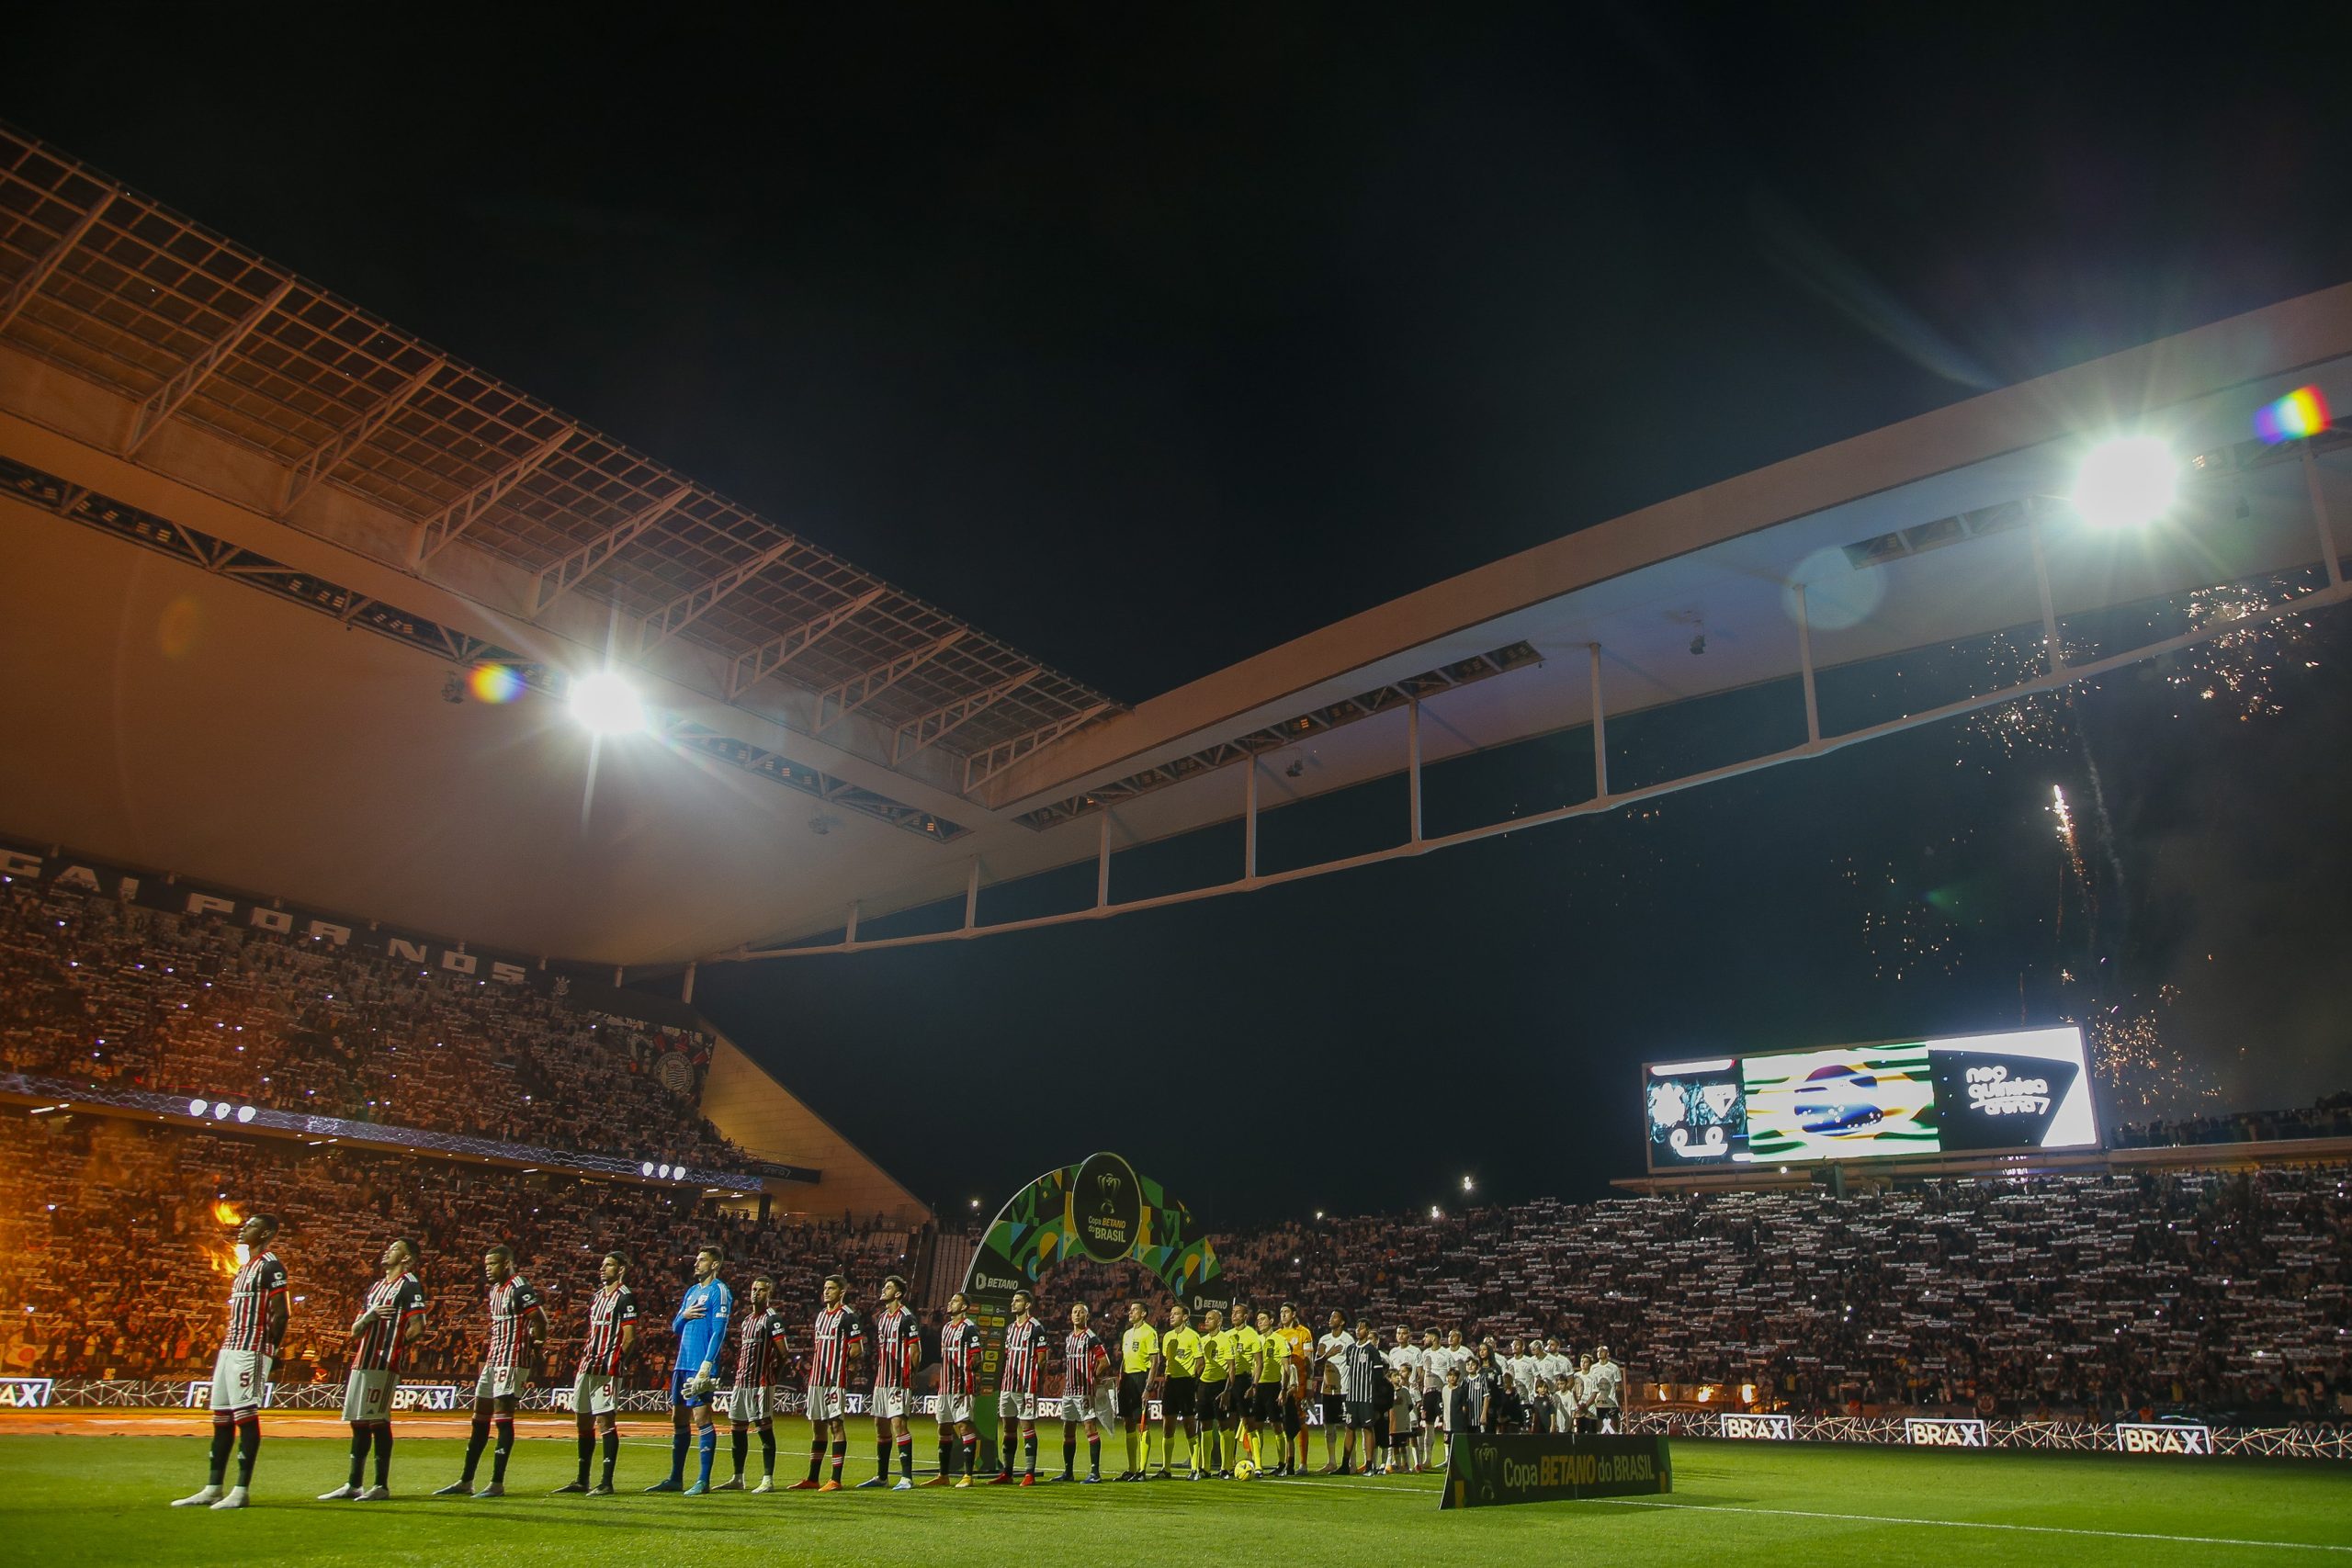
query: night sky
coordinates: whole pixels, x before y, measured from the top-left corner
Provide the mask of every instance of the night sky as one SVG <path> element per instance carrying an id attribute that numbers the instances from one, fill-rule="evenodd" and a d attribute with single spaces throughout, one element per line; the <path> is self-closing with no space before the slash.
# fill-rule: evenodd
<path id="1" fill-rule="evenodd" d="M 483 7 L 345 39 L 318 32 L 319 11 L 61 8 L 14 28 L 5 113 L 68 150 L 1123 699 L 1137 701 L 1402 592 L 1657 500 L 2027 377 L 2352 277 L 2352 106 L 2306 12 L 2140 6 L 1952 14 L 1646 7 L 1196 8 L 1163 13 L 862 9 L 751 33 L 643 13 L 621 28 Z M 1628 811 L 1284 888 L 1091 925 L 865 956 L 704 972 L 696 1003 L 924 1197 L 954 1209 L 1101 1145 L 1122 1148 L 1215 1224 L 1453 1200 L 1469 1171 L 1485 1196 L 1589 1195 L 1640 1165 L 1634 1066 L 1648 1057 L 2104 1017 L 2128 1050 L 2109 1105 L 2274 1106 L 2352 1085 L 2339 974 L 2352 927 L 2343 785 L 2350 628 L 2323 619 L 2016 715 L 1906 735 Z M 1431 830 L 1543 807 L 1589 753 L 1565 737 L 1437 772 Z M 1378 790 L 1269 818 L 1269 854 L 1310 857 L 1393 810 Z M 1213 834 L 1135 863 L 1134 878 L 1217 879 L 1237 851 Z M 1770 694 L 1708 716 L 1713 736 L 1780 736 Z M 1958 679 L 2015 651 L 1980 646 L 1916 661 L 1912 680 Z M 2055 784 L 2075 810 L 2079 873 L 2049 810 Z"/>

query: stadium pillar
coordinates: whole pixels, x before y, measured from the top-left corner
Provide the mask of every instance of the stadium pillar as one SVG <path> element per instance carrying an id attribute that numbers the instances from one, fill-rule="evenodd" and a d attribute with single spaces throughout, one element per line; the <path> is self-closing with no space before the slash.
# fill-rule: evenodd
<path id="1" fill-rule="evenodd" d="M 2328 583 L 2331 588 L 2341 586 L 2343 581 L 2340 564 L 2311 440 L 2307 436 L 2301 443 L 2301 462 Z"/>
<path id="2" fill-rule="evenodd" d="M 1244 881 L 1253 881 L 1257 878 L 1258 799 L 1258 760 L 1253 753 L 1247 760 L 1245 767 L 1245 805 Z"/>
<path id="3" fill-rule="evenodd" d="M 975 856 L 969 861 L 966 895 L 964 929 L 970 930 L 976 926 L 977 908 L 980 881 L 980 867 L 978 858 Z"/>
<path id="4" fill-rule="evenodd" d="M 2029 521 L 2029 532 L 2045 638 L 2046 669 L 2052 675 L 2060 673 L 2064 667 L 2055 619 L 2040 519 L 2032 516 Z"/>
<path id="5" fill-rule="evenodd" d="M 1600 645 L 1596 642 L 1589 645 L 1591 705 L 1591 719 L 1594 756 L 1596 799 L 1605 799 L 1609 794 Z"/>
<path id="6" fill-rule="evenodd" d="M 693 1001 L 695 982 L 696 975 L 696 964 L 691 960 L 686 965 L 684 972 L 681 1000 L 689 1004 Z"/>
<path id="7" fill-rule="evenodd" d="M 1408 702 L 1407 734 L 1410 842 L 1419 843 L 1422 839 L 1422 792 L 1419 704 L 1417 696 Z"/>
<path id="8" fill-rule="evenodd" d="M 1111 842 L 1111 811 L 1107 804 L 1102 811 L 1099 828 L 1097 876 L 1097 908 L 1107 907 L 1110 883 Z"/>
<path id="9" fill-rule="evenodd" d="M 1798 643 L 1806 720 L 1808 743 L 1818 743 L 1820 737 L 1817 695 L 1810 645 L 1809 622 L 1805 584 L 1798 583 L 1794 587 Z"/>
<path id="10" fill-rule="evenodd" d="M 848 909 L 844 945 L 854 944 L 857 939 L 860 908 L 858 902 L 853 901 Z"/>

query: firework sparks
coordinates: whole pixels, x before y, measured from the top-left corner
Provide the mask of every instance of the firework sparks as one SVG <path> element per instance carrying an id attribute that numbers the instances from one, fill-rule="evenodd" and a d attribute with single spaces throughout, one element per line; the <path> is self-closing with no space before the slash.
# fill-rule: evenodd
<path id="1" fill-rule="evenodd" d="M 2156 1010 L 2130 1010 L 2117 1005 L 2081 1020 L 2094 1072 L 2117 1108 L 2130 1117 L 2186 1113 L 2211 1108 L 2220 1100 L 2220 1090 L 2210 1071 L 2164 1037 Z M 2165 989 L 2177 997 L 2176 987 Z"/>
<path id="2" fill-rule="evenodd" d="M 2174 690 L 2233 710 L 2240 722 L 2276 716 L 2285 711 L 2276 678 L 2288 669 L 2316 669 L 2317 660 L 2311 657 L 2312 622 L 2293 615 L 2254 619 L 2274 606 L 2277 598 L 2258 586 L 2226 585 L 2190 592 L 2182 603 L 2188 624 L 2197 629 L 2244 622 L 2190 650 L 2179 667 L 2169 671 L 2165 678 Z M 2277 581 L 2266 586 L 2278 591 Z"/>
<path id="3" fill-rule="evenodd" d="M 2086 888 L 2088 881 L 2086 868 L 2081 854 L 2074 818 L 2062 785 L 2052 785 L 2052 801 L 2050 809 L 2056 822 L 2058 838 L 2064 849 L 2073 870 L 2079 882 Z"/>

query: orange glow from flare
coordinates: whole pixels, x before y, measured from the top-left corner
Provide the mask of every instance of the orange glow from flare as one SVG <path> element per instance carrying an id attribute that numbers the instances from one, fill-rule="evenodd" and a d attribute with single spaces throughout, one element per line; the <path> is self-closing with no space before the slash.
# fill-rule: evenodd
<path id="1" fill-rule="evenodd" d="M 243 1223 L 243 1217 L 232 1205 L 225 1201 L 216 1201 L 211 1206 L 212 1216 L 220 1223 L 225 1225 L 239 1226 Z"/>
<path id="2" fill-rule="evenodd" d="M 239 1266 L 234 1252 L 227 1248 L 205 1248 L 208 1265 L 218 1274 L 233 1278 L 238 1271 Z"/>

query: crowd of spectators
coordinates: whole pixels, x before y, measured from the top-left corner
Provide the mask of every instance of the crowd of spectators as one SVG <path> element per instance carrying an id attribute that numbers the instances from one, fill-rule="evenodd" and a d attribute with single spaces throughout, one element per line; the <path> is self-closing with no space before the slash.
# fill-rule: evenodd
<path id="1" fill-rule="evenodd" d="M 2321 1099 L 2309 1108 L 2163 1119 L 2142 1124 L 2125 1124 L 2110 1134 L 2109 1145 L 2116 1148 L 2154 1147 L 2312 1138 L 2352 1137 L 2352 1089 Z"/>
<path id="2" fill-rule="evenodd" d="M 1469 1338 L 1558 1337 L 1581 1352 L 1608 1342 L 1644 1402 L 1700 1402 L 1826 1415 L 1931 1411 L 2018 1417 L 2188 1412 L 2301 1420 L 2352 1416 L 2352 1168 L 2338 1164 L 2281 1167 L 2247 1173 L 2165 1173 L 1946 1180 L 1836 1197 L 1818 1190 L 1634 1198 L 1295 1222 L 1216 1242 L 1227 1288 L 1255 1307 L 1296 1302 L 1317 1326 L 1329 1308 L 1368 1313 L 1382 1329 L 1463 1329 Z M 1159 1313 L 1165 1294 L 1137 1269 L 1072 1263 L 1057 1268 L 1046 1289 L 1053 1301 L 1145 1299 Z"/>
<path id="3" fill-rule="evenodd" d="M 0 1117 L 0 1371 L 17 1376 L 198 1378 L 209 1375 L 233 1259 L 234 1220 L 259 1211 L 277 1214 L 285 1226 L 274 1246 L 291 1271 L 291 1313 L 281 1382 L 341 1378 L 344 1336 L 390 1237 L 415 1240 L 434 1310 L 408 1374 L 422 1381 L 471 1381 L 481 1353 L 483 1250 L 503 1239 L 550 1303 L 552 1331 L 535 1382 L 569 1382 L 598 1261 L 609 1247 L 628 1251 L 647 1319 L 632 1380 L 659 1387 L 674 1356 L 668 1323 L 699 1244 L 713 1240 L 728 1249 L 731 1279 L 771 1273 L 788 1311 L 814 1310 L 823 1275 L 838 1268 L 868 1285 L 910 1262 L 905 1229 L 720 1213 L 691 1193 L 466 1164 L 456 1160 L 323 1148 L 90 1115 L 27 1116 L 12 1110 Z"/>
<path id="4" fill-rule="evenodd" d="M 648 1062 L 639 1032 L 521 985 L 434 970 L 334 944 L 17 881 L 0 886 L 0 1070 L 471 1135 L 551 1149 L 661 1157 L 716 1169 L 747 1169 L 746 1160 Z"/>

